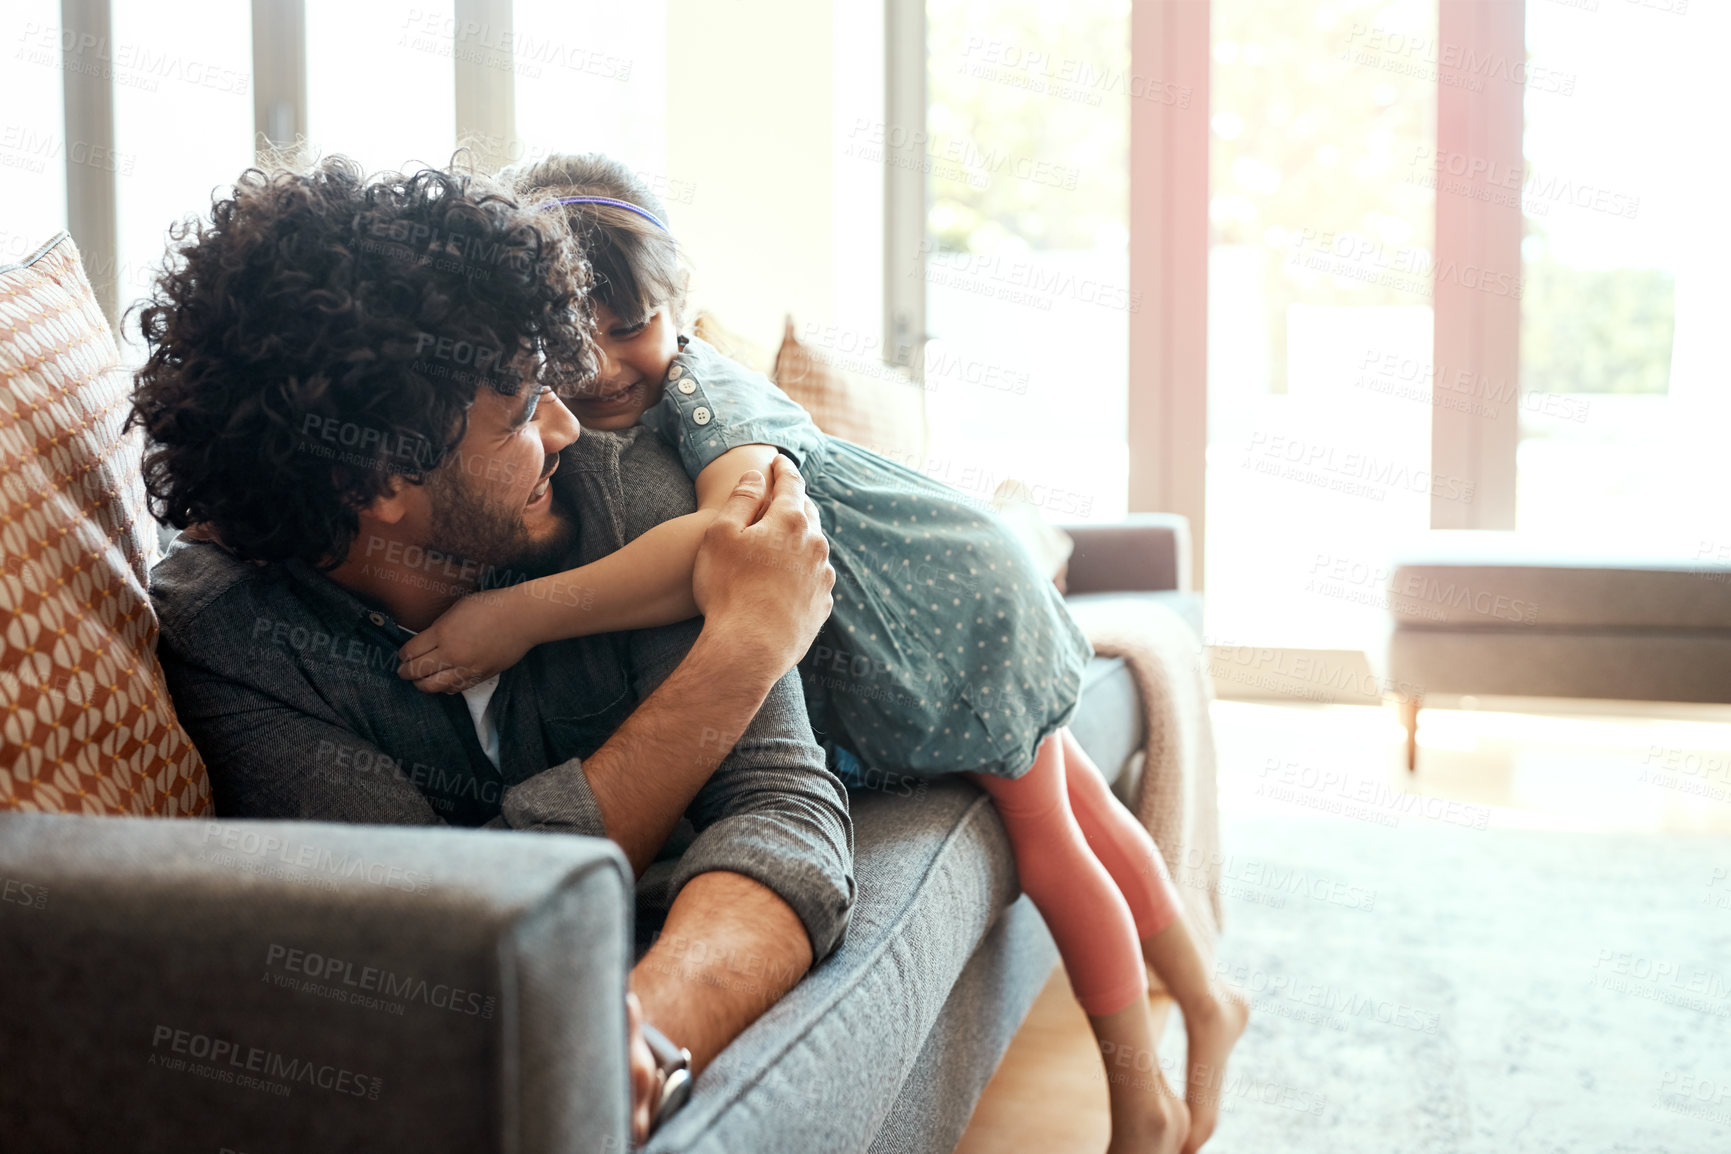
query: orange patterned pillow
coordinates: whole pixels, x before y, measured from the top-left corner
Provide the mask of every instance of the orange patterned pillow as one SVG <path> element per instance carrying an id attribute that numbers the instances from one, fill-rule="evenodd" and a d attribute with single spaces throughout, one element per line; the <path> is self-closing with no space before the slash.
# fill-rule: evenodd
<path id="1" fill-rule="evenodd" d="M 147 511 L 140 469 L 142 434 L 121 435 L 129 409 L 130 383 L 71 239 L 62 233 L 19 266 L 0 267 L 0 708 L 0 808 L 88 814 L 198 816 L 212 812 L 206 766 L 177 720 L 155 652 L 158 623 L 148 596 L 148 574 L 157 552 L 155 526 Z"/>

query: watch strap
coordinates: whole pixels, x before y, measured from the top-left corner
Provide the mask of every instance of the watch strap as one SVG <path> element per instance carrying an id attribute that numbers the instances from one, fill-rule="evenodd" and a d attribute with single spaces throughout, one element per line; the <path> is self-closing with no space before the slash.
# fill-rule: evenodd
<path id="1" fill-rule="evenodd" d="M 641 1026 L 644 1038 L 657 1062 L 659 1084 L 657 1098 L 650 1125 L 651 1135 L 688 1100 L 692 1084 L 689 1050 L 676 1045 L 656 1028 L 645 1021 Z"/>

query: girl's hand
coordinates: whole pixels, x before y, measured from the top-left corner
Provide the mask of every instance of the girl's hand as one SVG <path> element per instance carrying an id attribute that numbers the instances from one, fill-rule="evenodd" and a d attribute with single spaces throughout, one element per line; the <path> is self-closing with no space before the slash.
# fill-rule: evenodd
<path id="1" fill-rule="evenodd" d="M 521 620 L 510 589 L 500 589 L 471 594 L 457 601 L 431 625 L 400 648 L 398 676 L 412 681 L 417 689 L 431 693 L 458 693 L 517 663 L 536 642 L 514 626 Z"/>

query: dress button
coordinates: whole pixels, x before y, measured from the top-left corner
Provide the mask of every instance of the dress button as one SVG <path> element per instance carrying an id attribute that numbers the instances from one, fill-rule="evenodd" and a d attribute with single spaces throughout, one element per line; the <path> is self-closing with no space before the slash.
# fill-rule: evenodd
<path id="1" fill-rule="evenodd" d="M 692 418 L 695 423 L 701 426 L 706 425 L 710 422 L 712 415 L 710 411 L 707 407 L 700 406 L 693 410 Z"/>
<path id="2" fill-rule="evenodd" d="M 373 625 L 382 627 L 385 623 L 385 619 L 383 615 L 377 612 L 370 612 L 367 617 Z"/>
<path id="3" fill-rule="evenodd" d="M 690 379 L 686 379 L 679 382 L 677 386 L 679 392 L 686 395 L 692 394 L 696 389 L 696 383 Z"/>
<path id="4" fill-rule="evenodd" d="M 668 374 L 668 380 L 677 380 L 683 376 L 684 372 L 682 366 L 675 364 L 670 367 Z"/>

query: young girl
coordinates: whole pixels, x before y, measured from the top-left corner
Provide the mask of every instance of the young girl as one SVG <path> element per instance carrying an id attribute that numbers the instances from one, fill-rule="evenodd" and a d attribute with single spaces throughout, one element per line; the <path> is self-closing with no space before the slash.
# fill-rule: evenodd
<path id="1" fill-rule="evenodd" d="M 513 177 L 526 202 L 565 213 L 592 264 L 601 372 L 577 388 L 570 405 L 584 426 L 608 430 L 646 424 L 675 447 L 696 484 L 700 511 L 658 526 L 612 555 L 576 571 L 461 600 L 401 650 L 402 674 L 429 692 L 456 692 L 513 664 L 535 644 L 562 638 L 671 623 L 697 614 L 690 579 L 703 532 L 746 470 L 768 471 L 778 451 L 794 459 L 822 516 L 836 573 L 834 611 L 813 652 L 825 659 L 807 680 L 814 721 L 840 777 L 857 785 L 862 773 L 965 774 L 992 798 L 1009 834 L 1022 887 L 1043 915 L 1107 1060 L 1113 1151 L 1194 1151 L 1214 1130 L 1225 1059 L 1248 1020 L 1244 1001 L 1212 980 L 1181 913 L 1181 902 L 1148 833 L 1112 795 L 1102 776 L 1065 726 L 1077 707 L 1082 669 L 1092 652 L 1058 595 L 1003 524 L 934 480 L 818 430 L 806 412 L 768 381 L 677 329 L 686 280 L 664 206 L 629 170 L 603 156 L 553 157 Z M 1178 1102 L 1159 1074 L 1144 964 L 1153 968 L 1182 1009 L 1188 1036 L 1188 1102 Z"/>

